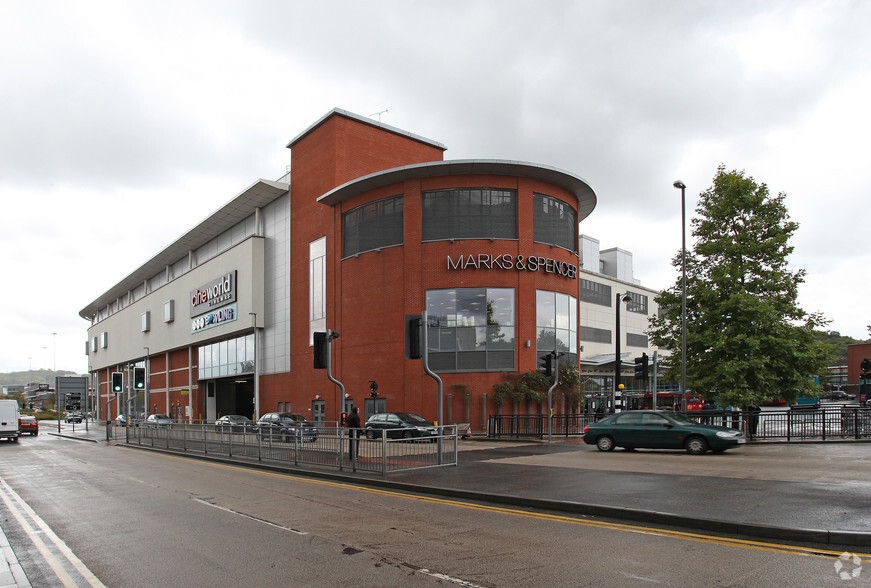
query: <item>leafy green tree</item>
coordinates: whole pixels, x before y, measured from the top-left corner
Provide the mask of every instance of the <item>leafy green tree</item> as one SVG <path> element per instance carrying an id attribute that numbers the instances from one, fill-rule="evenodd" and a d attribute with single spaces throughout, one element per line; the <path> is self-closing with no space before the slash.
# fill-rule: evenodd
<path id="1" fill-rule="evenodd" d="M 794 249 L 788 242 L 799 226 L 789 218 L 783 192 L 773 197 L 764 183 L 758 183 L 742 171 L 727 171 L 720 165 L 711 187 L 702 194 L 691 227 L 696 246 L 687 250 L 687 387 L 724 406 L 748 407 L 779 399 L 791 402 L 798 396 L 816 396 L 820 390 L 811 377 L 824 372 L 832 350 L 815 338 L 813 331 L 828 322 L 819 314 L 808 314 L 797 305 L 798 287 L 804 280 L 805 270 L 790 271 L 786 259 Z M 671 263 L 679 270 L 676 284 L 656 298 L 660 313 L 650 321 L 649 335 L 655 345 L 674 350 L 665 361 L 668 378 L 678 382 L 681 366 L 681 256 L 679 251 Z"/>

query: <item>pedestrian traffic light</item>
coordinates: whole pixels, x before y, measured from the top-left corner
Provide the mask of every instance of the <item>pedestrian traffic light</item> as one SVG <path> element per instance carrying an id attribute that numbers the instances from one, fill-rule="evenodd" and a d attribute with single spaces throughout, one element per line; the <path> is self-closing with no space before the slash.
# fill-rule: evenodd
<path id="1" fill-rule="evenodd" d="M 552 376 L 552 367 L 553 357 L 552 353 L 547 353 L 546 355 L 540 356 L 539 371 L 544 373 L 548 377 Z"/>
<path id="2" fill-rule="evenodd" d="M 119 393 L 123 391 L 123 372 L 112 372 L 112 391 L 115 393 Z"/>
<path id="3" fill-rule="evenodd" d="M 646 380 L 648 379 L 648 357 L 646 353 L 643 353 L 641 357 L 636 357 L 634 361 L 635 361 L 635 368 L 634 375 L 635 379 Z"/>
<path id="4" fill-rule="evenodd" d="M 348 413 L 342 411 L 341 416 L 341 426 L 344 427 L 347 425 L 347 421 Z"/>
<path id="5" fill-rule="evenodd" d="M 145 389 L 145 367 L 134 367 L 134 389 Z"/>

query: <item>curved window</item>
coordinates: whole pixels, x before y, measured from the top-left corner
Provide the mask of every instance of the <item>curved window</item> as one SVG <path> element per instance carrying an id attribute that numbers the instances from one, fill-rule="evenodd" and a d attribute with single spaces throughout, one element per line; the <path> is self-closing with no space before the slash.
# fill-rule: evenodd
<path id="1" fill-rule="evenodd" d="M 499 288 L 458 288 L 460 289 L 429 290 L 426 295 L 428 322 L 427 329 L 428 357 L 430 367 L 436 372 L 466 371 L 513 371 L 515 364 L 515 293 L 513 289 Z"/>
<path id="2" fill-rule="evenodd" d="M 543 194 L 533 193 L 533 205 L 534 241 L 554 245 L 578 253 L 578 227 L 575 210 L 565 202 Z"/>
<path id="3" fill-rule="evenodd" d="M 431 191 L 423 192 L 422 240 L 427 241 L 453 239 L 517 239 L 517 196 L 514 190 L 486 188 L 463 188 Z"/>
<path id="4" fill-rule="evenodd" d="M 343 214 L 343 257 L 348 257 L 360 253 L 374 250 L 379 248 L 403 244 L 404 229 L 403 220 L 403 196 L 399 195 L 369 203 L 353 209 Z"/>
<path id="5" fill-rule="evenodd" d="M 555 350 L 568 354 L 559 360 L 562 365 L 566 360 L 577 366 L 578 357 L 577 336 L 578 323 L 577 316 L 577 298 L 564 294 L 550 291 L 538 290 L 536 294 L 536 325 L 537 329 L 536 346 L 538 357 Z"/>

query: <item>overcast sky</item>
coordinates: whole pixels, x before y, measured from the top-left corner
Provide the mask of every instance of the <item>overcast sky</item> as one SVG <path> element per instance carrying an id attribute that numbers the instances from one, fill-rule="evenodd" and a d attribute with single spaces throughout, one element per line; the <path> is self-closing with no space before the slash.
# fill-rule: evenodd
<path id="1" fill-rule="evenodd" d="M 401 1 L 71 2 L 0 1 L 0 169 L 2 281 L 0 288 L 0 371 L 53 368 L 87 372 L 86 323 L 78 311 L 258 178 L 279 179 L 290 161 L 286 143 L 335 106 L 367 116 L 447 145 L 446 159 L 514 159 L 561 168 L 589 181 L 599 203 L 580 231 L 599 239 L 602 249 L 617 247 L 633 252 L 635 277 L 656 290 L 670 286 L 678 275 L 670 262 L 681 246 L 680 194 L 671 184 L 679 178 L 687 184 L 687 216 L 694 214 L 698 194 L 709 187 L 719 165 L 741 170 L 786 196 L 790 216 L 800 224 L 790 265 L 808 270 L 799 301 L 805 311 L 822 311 L 840 333 L 866 339 L 871 318 L 868 190 L 871 185 L 871 1 L 506 1 Z"/>

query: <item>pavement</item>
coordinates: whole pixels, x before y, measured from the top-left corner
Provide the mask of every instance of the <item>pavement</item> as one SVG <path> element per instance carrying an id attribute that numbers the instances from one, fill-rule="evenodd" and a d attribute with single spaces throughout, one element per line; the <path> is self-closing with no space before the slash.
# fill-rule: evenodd
<path id="1" fill-rule="evenodd" d="M 871 545 L 871 443 L 864 441 L 813 443 L 752 443 L 723 453 L 694 456 L 681 452 L 647 450 L 602 452 L 576 438 L 560 439 L 551 444 L 535 441 L 501 441 L 478 438 L 460 441 L 458 466 L 395 472 L 384 476 L 312 467 L 278 468 L 286 471 L 469 500 L 517 506 L 741 536 L 868 550 Z M 82 425 L 65 425 L 60 433 L 46 425 L 41 432 L 91 442 L 106 442 L 105 427 L 91 423 L 87 432 Z"/>

